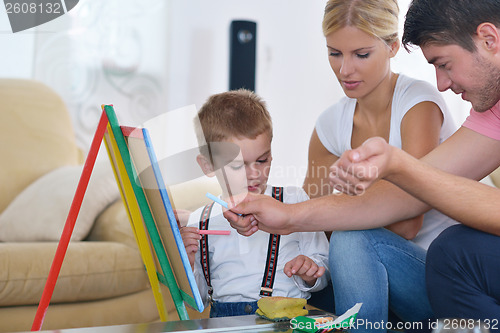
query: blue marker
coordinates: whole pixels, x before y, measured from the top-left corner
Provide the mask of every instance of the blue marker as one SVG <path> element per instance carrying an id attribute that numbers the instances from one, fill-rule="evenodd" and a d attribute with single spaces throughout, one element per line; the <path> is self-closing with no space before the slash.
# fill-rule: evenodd
<path id="1" fill-rule="evenodd" d="M 225 208 L 228 209 L 228 203 L 224 201 L 216 196 L 208 192 L 206 193 L 206 197 L 207 197 L 212 200 L 219 204 Z"/>
<path id="2" fill-rule="evenodd" d="M 212 200 L 224 207 L 224 208 L 229 209 L 228 207 L 228 203 L 224 201 L 216 196 L 208 192 L 206 193 L 206 197 L 207 197 Z M 243 216 L 242 214 L 235 213 L 238 214 L 236 215 Z"/>

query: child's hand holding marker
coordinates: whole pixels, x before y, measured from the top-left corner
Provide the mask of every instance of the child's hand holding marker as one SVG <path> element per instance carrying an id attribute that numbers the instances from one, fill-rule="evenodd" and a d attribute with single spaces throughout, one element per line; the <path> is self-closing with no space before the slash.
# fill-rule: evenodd
<path id="1" fill-rule="evenodd" d="M 199 241 L 201 238 L 200 234 L 198 233 L 199 229 L 192 227 L 180 227 L 180 232 L 187 255 L 192 269 L 194 268 L 194 264 L 195 256 L 199 248 Z"/>
<path id="2" fill-rule="evenodd" d="M 189 259 L 192 269 L 194 266 L 195 255 L 199 249 L 199 242 L 202 237 L 201 235 L 230 235 L 231 231 L 229 230 L 201 230 L 195 227 L 181 227 L 180 230 L 181 236 Z M 213 195 L 207 192 L 207 197 L 227 208 L 228 204 L 224 201 Z"/>
<path id="3" fill-rule="evenodd" d="M 202 237 L 201 235 L 230 235 L 231 231 L 229 230 L 200 230 L 195 227 L 180 227 L 180 232 L 188 257 L 190 263 L 192 268 L 194 268 L 194 264 L 195 256 L 199 249 L 199 242 Z"/>

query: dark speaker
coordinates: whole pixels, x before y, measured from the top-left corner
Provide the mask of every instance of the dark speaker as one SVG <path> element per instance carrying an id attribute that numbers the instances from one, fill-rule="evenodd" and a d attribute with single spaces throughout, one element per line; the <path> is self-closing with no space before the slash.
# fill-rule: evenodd
<path id="1" fill-rule="evenodd" d="M 230 58 L 229 81 L 229 89 L 232 90 L 242 88 L 255 91 L 256 52 L 256 22 L 248 21 L 232 21 L 230 29 Z"/>

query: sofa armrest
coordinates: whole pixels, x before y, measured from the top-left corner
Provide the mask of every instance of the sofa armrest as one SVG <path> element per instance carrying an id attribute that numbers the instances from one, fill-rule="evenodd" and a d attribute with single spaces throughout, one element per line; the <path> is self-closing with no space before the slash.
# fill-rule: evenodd
<path id="1" fill-rule="evenodd" d="M 104 241 L 119 242 L 131 247 L 137 248 L 135 239 L 129 219 L 129 218 L 122 200 L 118 200 L 106 208 L 97 218 L 86 240 L 91 241 Z"/>

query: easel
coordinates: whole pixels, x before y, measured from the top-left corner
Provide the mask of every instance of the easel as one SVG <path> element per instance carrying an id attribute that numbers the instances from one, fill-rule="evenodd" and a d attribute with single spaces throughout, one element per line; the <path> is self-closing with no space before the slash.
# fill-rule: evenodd
<path id="1" fill-rule="evenodd" d="M 157 161 L 146 129 L 120 127 L 112 105 L 103 105 L 101 115 L 65 224 L 49 273 L 31 330 L 36 331 L 41 329 L 69 243 L 97 156 L 102 141 L 104 141 L 129 218 L 152 289 L 161 321 L 168 321 L 168 316 L 160 286 L 160 282 L 168 287 L 180 320 L 189 319 L 185 306 L 185 302 L 200 312 L 203 312 L 203 305 L 184 249 L 171 204 L 157 165 Z M 147 191 L 137 183 L 155 180 L 158 187 L 156 191 Z M 158 227 L 159 223 L 168 222 L 170 227 L 166 233 L 160 234 Z M 150 163 L 149 173 L 138 173 L 136 168 L 139 163 L 144 168 Z M 162 236 L 168 238 L 168 242 L 162 242 Z M 144 154 L 149 158 L 147 163 Z M 159 204 L 158 195 L 162 204 Z"/>

